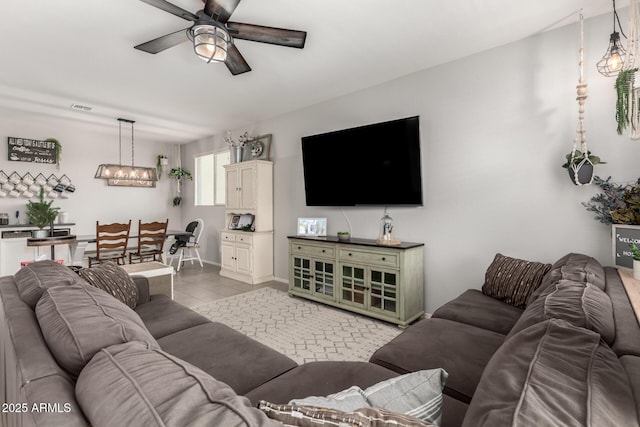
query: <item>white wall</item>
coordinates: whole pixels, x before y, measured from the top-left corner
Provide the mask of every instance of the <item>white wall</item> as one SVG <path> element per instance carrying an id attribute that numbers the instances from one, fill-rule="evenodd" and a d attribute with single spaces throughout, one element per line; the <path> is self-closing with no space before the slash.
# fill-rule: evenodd
<path id="1" fill-rule="evenodd" d="M 108 187 L 105 181 L 93 178 L 100 163 L 118 163 L 118 123 L 114 117 L 112 128 L 75 121 L 48 117 L 10 110 L 0 109 L 0 161 L 0 169 L 8 173 L 15 171 L 22 175 L 29 171 L 34 176 L 42 172 L 46 177 L 53 173 L 59 177 L 65 174 L 71 179 L 76 188 L 70 199 L 56 199 L 53 205 L 69 213 L 70 221 L 76 222 L 76 234 L 94 234 L 97 220 L 107 223 L 132 221 L 132 231 L 137 230 L 138 220 L 148 221 L 169 219 L 169 228 L 184 229 L 180 208 L 172 208 L 173 184 L 166 176 L 158 182 L 156 188 Z M 35 139 L 57 138 L 63 146 L 60 171 L 54 165 L 44 165 L 32 163 L 7 161 L 7 140 L 8 136 Z M 155 167 L 158 154 L 164 153 L 170 157 L 170 162 L 175 162 L 174 145 L 153 143 L 135 135 L 135 165 Z M 15 222 L 14 211 L 19 210 L 22 223 L 26 223 L 26 199 L 0 198 L 0 212 L 9 212 L 11 224 Z M 131 164 L 131 143 L 129 127 L 123 127 L 122 164 Z"/>
<path id="2" fill-rule="evenodd" d="M 395 221 L 394 236 L 403 240 L 425 242 L 426 305 L 429 312 L 469 288 L 478 288 L 483 284 L 485 270 L 497 252 L 527 259 L 552 262 L 571 250 L 588 254 L 605 264 L 611 264 L 610 229 L 594 220 L 581 204 L 595 194 L 597 187 L 577 187 L 570 183 L 567 172 L 560 167 L 571 148 L 577 123 L 577 106 L 575 88 L 578 78 L 579 27 L 575 24 L 411 75 L 362 91 L 256 124 L 247 124 L 254 134 L 273 133 L 272 158 L 275 163 L 275 271 L 277 278 L 288 279 L 287 235 L 294 234 L 297 216 L 327 216 L 330 234 L 346 229 L 345 214 L 351 220 L 355 237 L 376 238 L 383 208 L 313 208 L 305 205 L 300 144 L 302 136 L 419 114 L 421 129 L 424 207 L 389 209 Z M 610 16 L 585 21 L 586 69 L 588 92 L 585 121 L 590 149 L 609 163 L 596 168 L 596 173 L 604 177 L 612 175 L 616 181 L 636 180 L 639 175 L 640 144 L 615 134 L 613 78 L 606 78 L 596 73 L 595 64 L 606 49 L 610 28 Z M 219 262 L 217 231 L 224 227 L 223 209 L 218 207 L 195 209 L 186 203 L 184 217 L 202 216 L 208 222 L 210 233 L 205 258 Z M 223 147 L 222 135 L 188 145 L 183 151 L 183 161 L 192 162 L 193 154 Z"/>

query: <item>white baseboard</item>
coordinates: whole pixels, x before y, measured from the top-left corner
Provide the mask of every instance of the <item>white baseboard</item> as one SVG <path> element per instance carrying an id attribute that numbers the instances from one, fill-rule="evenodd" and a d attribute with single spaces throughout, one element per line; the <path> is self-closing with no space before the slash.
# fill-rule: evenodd
<path id="1" fill-rule="evenodd" d="M 289 280 L 287 278 L 275 277 L 274 276 L 274 281 L 275 281 L 287 284 L 289 283 Z"/>

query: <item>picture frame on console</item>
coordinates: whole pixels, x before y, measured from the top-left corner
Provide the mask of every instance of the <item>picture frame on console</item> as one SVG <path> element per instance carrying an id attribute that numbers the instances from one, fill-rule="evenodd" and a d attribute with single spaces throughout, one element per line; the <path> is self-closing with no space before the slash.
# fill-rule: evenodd
<path id="1" fill-rule="evenodd" d="M 325 237 L 327 233 L 327 218 L 298 218 L 297 231 L 297 236 L 318 237 Z"/>

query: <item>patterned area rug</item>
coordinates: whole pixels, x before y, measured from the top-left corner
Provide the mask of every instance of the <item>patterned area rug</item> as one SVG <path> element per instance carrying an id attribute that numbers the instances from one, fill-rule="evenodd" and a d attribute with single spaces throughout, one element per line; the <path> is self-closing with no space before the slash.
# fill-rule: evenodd
<path id="1" fill-rule="evenodd" d="M 317 361 L 368 361 L 374 351 L 402 332 L 398 327 L 366 317 L 299 298 L 292 298 L 285 292 L 270 288 L 263 288 L 254 291 L 226 298 L 193 309 L 213 321 L 223 323 L 286 355 L 298 363 Z"/>

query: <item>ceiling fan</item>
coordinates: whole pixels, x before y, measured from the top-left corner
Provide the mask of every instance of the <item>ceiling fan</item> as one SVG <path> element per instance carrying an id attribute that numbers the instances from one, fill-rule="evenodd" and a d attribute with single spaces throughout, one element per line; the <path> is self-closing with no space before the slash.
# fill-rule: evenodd
<path id="1" fill-rule="evenodd" d="M 231 73 L 235 76 L 252 70 L 235 45 L 233 39 L 240 39 L 290 47 L 303 48 L 305 43 L 306 32 L 228 21 L 231 15 L 239 4 L 240 0 L 204 0 L 204 8 L 194 14 L 164 0 L 140 0 L 146 3 L 193 23 L 191 27 L 171 33 L 138 45 L 134 48 L 148 53 L 155 54 L 189 40 L 193 42 L 196 55 L 207 62 L 224 62 Z"/>

